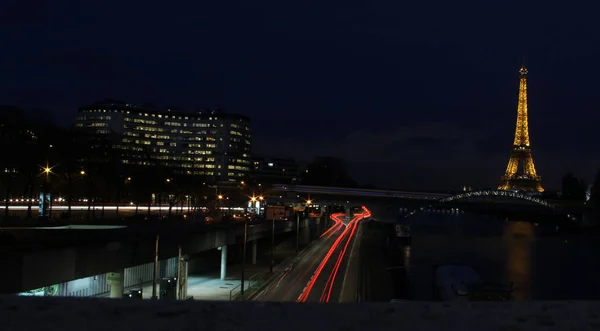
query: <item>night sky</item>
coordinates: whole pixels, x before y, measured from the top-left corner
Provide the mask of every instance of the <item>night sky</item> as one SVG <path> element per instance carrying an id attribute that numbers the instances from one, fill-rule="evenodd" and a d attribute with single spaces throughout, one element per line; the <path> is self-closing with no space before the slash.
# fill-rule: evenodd
<path id="1" fill-rule="evenodd" d="M 530 6 L 522 2 L 476 1 L 338 1 L 114 1 L 40 1 L 7 3 L 0 13 L 0 103 L 49 110 L 60 124 L 72 122 L 77 107 L 108 97 L 136 103 L 144 102 L 185 108 L 216 107 L 251 116 L 255 132 L 254 151 L 275 156 L 292 156 L 304 162 L 319 154 L 344 157 L 353 176 L 361 183 L 401 189 L 457 189 L 466 183 L 475 187 L 496 186 L 507 165 L 515 127 L 519 68 L 523 55 L 529 71 L 530 129 L 534 160 L 547 189 L 559 189 L 561 175 L 570 170 L 590 181 L 600 165 L 599 111 L 600 23 L 597 18 L 598 6 L 586 1 L 587 7 L 570 2 L 535 2 L 545 7 Z"/>

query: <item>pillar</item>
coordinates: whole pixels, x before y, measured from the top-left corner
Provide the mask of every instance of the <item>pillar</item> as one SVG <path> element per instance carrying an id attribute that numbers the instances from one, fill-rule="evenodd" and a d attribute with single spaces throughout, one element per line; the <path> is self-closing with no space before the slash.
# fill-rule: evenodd
<path id="1" fill-rule="evenodd" d="M 404 260 L 403 263 L 406 274 L 410 272 L 411 258 L 411 246 L 405 245 L 403 249 Z"/>
<path id="2" fill-rule="evenodd" d="M 189 266 L 188 261 L 185 261 L 184 265 L 183 263 L 183 271 L 185 275 L 185 280 L 183 284 L 183 298 L 186 299 L 187 299 L 187 291 L 189 282 L 188 281 L 189 277 L 187 276 L 189 275 L 188 268 Z"/>
<path id="3" fill-rule="evenodd" d="M 324 212 L 322 212 L 321 216 L 315 219 L 315 230 L 316 228 L 315 234 L 315 238 L 319 238 L 319 237 L 322 232 L 321 226 L 322 226 L 324 222 L 322 221 L 324 217 Z M 312 237 L 311 239 L 313 239 Z"/>
<path id="4" fill-rule="evenodd" d="M 178 281 L 177 279 L 178 285 L 178 299 L 181 300 L 185 300 L 187 297 L 188 272 L 188 263 L 185 259 L 181 259 L 180 261 L 179 272 Z"/>
<path id="5" fill-rule="evenodd" d="M 226 276 L 227 266 L 227 246 L 225 245 L 223 246 L 221 246 L 221 266 L 220 279 L 223 280 L 224 280 Z"/>
<path id="6" fill-rule="evenodd" d="M 107 274 L 107 281 L 110 286 L 110 298 L 123 298 L 124 292 L 124 270 L 120 270 L 119 272 L 111 272 Z"/>
<path id="7" fill-rule="evenodd" d="M 258 241 L 257 240 L 253 240 L 255 241 L 252 241 L 252 264 L 256 264 L 257 260 L 257 245 Z"/>
<path id="8" fill-rule="evenodd" d="M 302 238 L 303 236 L 302 243 L 304 245 L 308 245 L 306 244 L 310 243 L 310 225 L 310 221 L 309 219 L 305 219 L 303 222 L 305 227 L 302 230 Z"/>

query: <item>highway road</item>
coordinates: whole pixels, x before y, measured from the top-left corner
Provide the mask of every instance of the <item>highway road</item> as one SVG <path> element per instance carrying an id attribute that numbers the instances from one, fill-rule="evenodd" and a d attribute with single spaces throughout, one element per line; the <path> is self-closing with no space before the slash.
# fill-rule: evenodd
<path id="1" fill-rule="evenodd" d="M 295 302 L 338 302 L 343 282 L 347 263 L 347 259 L 355 239 L 355 235 L 359 222 L 365 218 L 370 217 L 370 211 L 363 206 L 363 212 L 354 216 L 350 221 L 345 221 L 343 213 L 330 215 L 334 225 L 321 235 L 319 239 L 306 248 L 290 266 L 254 298 L 260 301 Z"/>

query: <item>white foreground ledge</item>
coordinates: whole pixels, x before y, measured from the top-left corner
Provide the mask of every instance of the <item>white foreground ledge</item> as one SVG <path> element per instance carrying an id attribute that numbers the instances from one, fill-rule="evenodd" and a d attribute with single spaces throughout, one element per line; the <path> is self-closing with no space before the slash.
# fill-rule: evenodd
<path id="1" fill-rule="evenodd" d="M 152 331 L 156 330 L 257 331 L 274 330 L 291 331 L 416 330 L 421 331 L 462 330 L 600 330 L 600 302 L 586 302 L 474 303 L 438 303 L 420 302 L 368 304 L 314 304 L 235 302 L 166 301 L 98 299 L 43 298 L 0 296 L 0 331 L 54 330 L 58 331 L 73 330 L 129 331 L 134 330 Z"/>

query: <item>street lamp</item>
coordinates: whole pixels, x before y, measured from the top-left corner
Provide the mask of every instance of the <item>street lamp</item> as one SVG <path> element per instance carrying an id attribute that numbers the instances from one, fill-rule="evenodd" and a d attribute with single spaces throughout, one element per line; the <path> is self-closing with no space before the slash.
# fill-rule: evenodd
<path id="1" fill-rule="evenodd" d="M 49 177 L 52 172 L 53 167 L 49 167 L 48 162 L 45 167 L 42 167 L 42 172 L 45 176 L 45 180 L 43 184 L 42 185 L 42 196 L 40 199 L 42 216 L 50 216 L 51 201 L 51 197 L 49 195 L 48 191 L 49 181 Z"/>
<path id="2" fill-rule="evenodd" d="M 51 172 L 51 168 L 47 166 L 43 168 L 43 172 L 46 176 L 47 181 L 48 179 L 48 178 Z"/>
<path id="3" fill-rule="evenodd" d="M 272 219 L 272 229 L 271 248 L 270 268 L 270 272 L 273 273 L 274 261 L 274 253 L 275 245 L 274 247 L 275 240 L 274 242 L 275 230 L 275 214 L 273 214 Z M 281 211 L 279 214 L 281 219 L 283 214 Z"/>
<path id="4" fill-rule="evenodd" d="M 244 292 L 245 282 L 244 277 L 245 279 L 245 271 L 246 257 L 247 253 L 246 251 L 247 233 L 248 219 L 244 217 L 244 228 L 243 249 L 243 254 L 241 270 L 241 294 L 243 298 Z"/>
<path id="5" fill-rule="evenodd" d="M 219 194 L 217 197 L 216 206 L 215 206 L 218 210 L 218 216 L 222 218 L 222 201 L 224 197 L 223 195 Z"/>
<path id="6" fill-rule="evenodd" d="M 83 170 L 81 170 L 80 173 L 82 176 L 85 175 L 85 171 Z"/>
<path id="7" fill-rule="evenodd" d="M 300 253 L 299 252 L 299 226 L 300 212 L 298 211 L 296 211 L 296 247 L 296 254 Z"/>

